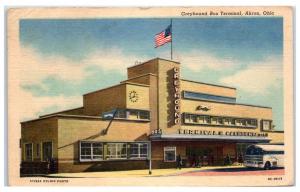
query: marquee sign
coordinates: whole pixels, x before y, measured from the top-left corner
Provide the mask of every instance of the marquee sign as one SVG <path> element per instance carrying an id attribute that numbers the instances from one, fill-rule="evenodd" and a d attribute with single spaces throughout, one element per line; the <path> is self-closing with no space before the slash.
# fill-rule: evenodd
<path id="1" fill-rule="evenodd" d="M 178 134 L 198 135 L 212 135 L 229 136 L 235 136 L 244 137 L 242 136 L 251 137 L 267 137 L 268 135 L 268 133 L 262 133 L 252 132 L 234 131 L 224 131 L 202 130 L 196 130 L 182 129 L 178 129 Z"/>
<path id="2" fill-rule="evenodd" d="M 231 136 L 242 137 L 259 137 L 263 138 L 268 137 L 268 133 L 251 132 L 237 131 L 223 131 L 205 130 L 196 130 L 182 129 L 178 129 L 178 134 L 183 135 L 198 135 L 217 136 L 225 136 L 233 137 Z M 151 135 L 162 135 L 163 133 L 162 129 L 156 129 L 151 132 Z"/>

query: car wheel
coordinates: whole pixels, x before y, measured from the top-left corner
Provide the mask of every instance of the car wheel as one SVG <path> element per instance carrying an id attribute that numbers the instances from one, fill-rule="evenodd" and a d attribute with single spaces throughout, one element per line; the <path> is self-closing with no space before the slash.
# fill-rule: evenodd
<path id="1" fill-rule="evenodd" d="M 267 163 L 266 161 L 264 168 L 265 170 L 269 170 L 271 167 L 271 165 L 269 161 Z"/>

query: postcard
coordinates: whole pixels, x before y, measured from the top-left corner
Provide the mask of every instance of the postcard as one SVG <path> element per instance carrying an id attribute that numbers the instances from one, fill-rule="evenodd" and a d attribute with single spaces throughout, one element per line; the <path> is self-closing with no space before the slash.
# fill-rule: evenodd
<path id="1" fill-rule="evenodd" d="M 286 186 L 294 184 L 294 161 L 293 62 L 293 7 L 187 7 L 75 8 L 25 7 L 7 9 L 8 144 L 8 181 L 10 186 L 162 186 Z"/>

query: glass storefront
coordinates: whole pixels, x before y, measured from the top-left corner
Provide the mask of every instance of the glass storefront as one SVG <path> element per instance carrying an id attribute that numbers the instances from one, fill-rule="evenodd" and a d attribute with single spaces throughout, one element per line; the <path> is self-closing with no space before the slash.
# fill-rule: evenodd
<path id="1" fill-rule="evenodd" d="M 146 142 L 109 142 L 87 141 L 80 141 L 79 144 L 79 149 L 80 153 L 79 160 L 84 162 L 85 161 L 96 161 L 109 160 L 142 159 L 147 159 L 148 155 L 148 143 Z"/>

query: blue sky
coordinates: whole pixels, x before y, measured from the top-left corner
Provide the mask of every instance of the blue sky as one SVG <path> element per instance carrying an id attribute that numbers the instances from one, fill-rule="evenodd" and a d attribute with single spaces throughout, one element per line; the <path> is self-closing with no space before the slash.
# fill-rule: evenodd
<path id="1" fill-rule="evenodd" d="M 51 68 L 51 64 L 56 65 L 60 64 L 59 69 L 76 69 L 82 78 L 75 79 L 75 75 L 58 72 L 44 73 L 31 81 L 25 81 L 20 85 L 22 89 L 36 98 L 49 98 L 47 99 L 78 97 L 85 93 L 118 83 L 126 78 L 126 67 L 133 65 L 136 60 L 143 61 L 156 57 L 170 59 L 170 44 L 154 49 L 154 35 L 161 31 L 169 25 L 171 19 L 160 19 L 95 19 L 73 20 L 48 20 L 44 19 L 20 20 L 20 39 L 22 48 L 35 55 L 32 62 L 39 63 L 39 67 L 44 69 Z M 173 18 L 173 40 L 174 60 L 180 61 L 182 65 L 182 77 L 186 79 L 233 86 L 238 88 L 238 102 L 267 106 L 273 107 L 273 118 L 277 129 L 283 129 L 283 104 L 282 65 L 283 43 L 283 18 L 273 18 L 205 18 L 185 19 Z M 53 104 L 35 111 L 35 115 L 60 110 L 60 104 Z M 29 69 L 27 76 L 32 76 Z M 112 58 L 119 59 L 116 63 Z"/>

